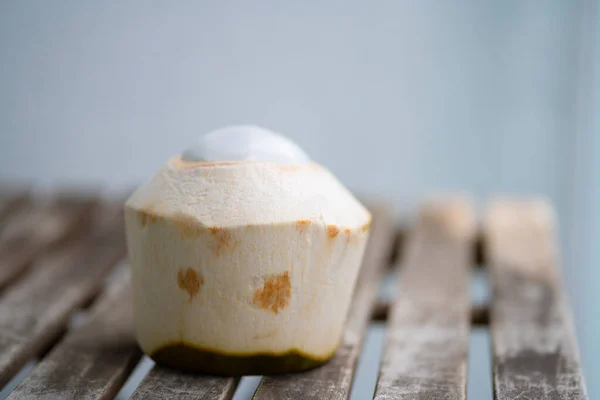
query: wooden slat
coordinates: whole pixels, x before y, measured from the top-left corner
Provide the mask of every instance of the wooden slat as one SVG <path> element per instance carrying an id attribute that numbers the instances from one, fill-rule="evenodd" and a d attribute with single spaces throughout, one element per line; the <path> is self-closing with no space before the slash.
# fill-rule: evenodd
<path id="1" fill-rule="evenodd" d="M 0 290 L 4 289 L 8 284 L 25 272 L 34 259 L 54 245 L 59 243 L 86 226 L 97 201 L 90 197 L 76 201 L 61 198 L 33 203 L 21 208 L 7 219 L 0 230 Z"/>
<path id="2" fill-rule="evenodd" d="M 26 189 L 10 189 L 6 190 L 0 188 L 0 225 L 3 224 L 7 217 L 21 206 L 27 201 L 27 193 L 28 193 Z"/>
<path id="3" fill-rule="evenodd" d="M 583 399 L 587 398 L 570 311 L 563 293 L 558 266 L 558 253 L 555 241 L 554 217 L 549 206 L 541 201 L 506 200 L 496 202 L 488 211 L 485 222 L 486 257 L 490 265 L 494 291 L 491 313 L 491 331 L 493 339 L 494 365 L 494 386 L 496 399 Z"/>
<path id="4" fill-rule="evenodd" d="M 133 310 L 129 274 L 124 272 L 96 304 L 88 319 L 84 324 L 70 332 L 37 366 L 9 397 L 10 400 L 43 399 L 75 399 L 79 400 L 90 399 L 113 399 L 142 355 L 138 347 L 133 332 Z"/>
<path id="5" fill-rule="evenodd" d="M 223 400 L 228 400 L 232 398 L 239 380 L 238 378 L 232 378 L 191 374 L 187 374 L 182 372 L 159 366 L 155 366 L 144 379 L 131 398 L 134 400 L 151 399 L 157 399 L 202 400 L 206 399 Z"/>
<path id="6" fill-rule="evenodd" d="M 471 324 L 476 325 L 485 326 L 489 324 L 489 307 L 484 304 L 477 304 L 471 305 L 470 316 Z M 375 307 L 372 314 L 372 320 L 377 321 L 387 321 L 390 307 L 390 304 L 386 302 L 378 302 Z"/>
<path id="7" fill-rule="evenodd" d="M 431 203 L 422 208 L 418 223 L 407 244 L 398 285 L 397 297 L 392 306 L 381 367 L 375 395 L 377 400 L 400 399 L 466 399 L 467 357 L 469 334 L 470 314 L 468 281 L 475 227 L 475 217 L 468 202 L 458 199 L 450 199 L 445 202 Z"/>
<path id="8" fill-rule="evenodd" d="M 379 286 L 383 271 L 390 256 L 395 238 L 395 228 L 392 215 L 389 208 L 380 208 L 373 211 L 374 221 L 370 238 L 363 262 L 341 343 L 333 359 L 321 367 L 304 373 L 265 377 L 261 382 L 253 399 L 261 400 L 268 399 L 276 400 L 301 399 L 345 399 L 349 398 L 358 358 L 361 350 L 374 306 L 377 300 Z"/>
<path id="9" fill-rule="evenodd" d="M 104 209 L 98 217 L 98 222 L 93 235 L 87 238 L 71 241 L 47 256 L 25 277 L 7 290 L 0 299 L 0 386 L 4 384 L 32 357 L 55 339 L 65 327 L 72 312 L 95 296 L 101 288 L 103 278 L 125 254 L 125 247 L 123 237 L 123 218 L 120 210 Z"/>

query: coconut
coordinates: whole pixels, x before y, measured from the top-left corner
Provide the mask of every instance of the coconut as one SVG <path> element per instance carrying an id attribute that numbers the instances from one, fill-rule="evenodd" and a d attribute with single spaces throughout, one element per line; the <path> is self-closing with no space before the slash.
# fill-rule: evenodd
<path id="1" fill-rule="evenodd" d="M 126 232 L 132 273 L 136 336 L 141 348 L 157 362 L 171 366 L 208 373 L 231 375 L 260 375 L 304 370 L 323 363 L 332 357 L 339 343 L 357 275 L 368 237 L 371 215 L 327 169 L 311 161 L 298 146 L 281 136 L 261 128 L 241 126 L 226 128 L 205 136 L 180 156 L 172 158 L 146 183 L 136 190 L 125 205 Z"/>

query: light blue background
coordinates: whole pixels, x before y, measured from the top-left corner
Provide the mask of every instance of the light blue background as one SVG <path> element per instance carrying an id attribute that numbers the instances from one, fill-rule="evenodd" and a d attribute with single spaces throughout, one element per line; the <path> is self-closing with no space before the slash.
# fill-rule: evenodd
<path id="1" fill-rule="evenodd" d="M 394 199 L 404 214 L 423 196 L 446 191 L 468 191 L 481 201 L 496 193 L 537 193 L 551 198 L 559 213 L 564 249 L 565 277 L 573 306 L 591 398 L 600 398 L 600 358 L 598 317 L 600 214 L 600 139 L 596 131 L 599 113 L 593 102 L 598 93 L 597 70 L 598 9 L 594 1 L 452 1 L 164 2 L 152 1 L 100 2 L 62 1 L 8 1 L 0 3 L 0 179 L 26 179 L 49 186 L 68 183 L 101 183 L 117 189 L 137 184 L 201 133 L 229 123 L 256 123 L 286 133 L 357 192 L 378 194 Z"/>

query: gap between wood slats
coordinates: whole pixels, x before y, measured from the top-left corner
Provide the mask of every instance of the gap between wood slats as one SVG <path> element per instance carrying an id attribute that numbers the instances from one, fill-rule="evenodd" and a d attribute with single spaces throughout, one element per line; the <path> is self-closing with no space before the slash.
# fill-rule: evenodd
<path id="1" fill-rule="evenodd" d="M 372 399 L 374 394 L 379 372 L 379 367 L 382 358 L 385 335 L 386 324 L 381 322 L 371 322 L 365 336 L 363 348 L 359 357 L 354 381 L 352 387 L 350 398 L 352 400 L 357 400 Z"/>
<path id="2" fill-rule="evenodd" d="M 386 267 L 389 269 L 397 268 L 402 257 L 403 246 L 404 246 L 407 236 L 407 227 L 403 225 L 397 225 L 395 231 L 395 237 L 393 241 L 394 242 Z"/>
<path id="3" fill-rule="evenodd" d="M 69 332 L 66 336 L 35 368 L 10 396 L 9 400 L 44 399 L 113 399 L 142 355 L 138 347 L 133 332 L 133 312 L 129 270 L 125 270 L 120 277 L 96 303 L 86 321 L 80 326 Z"/>
<path id="4" fill-rule="evenodd" d="M 326 399 L 345 399 L 349 398 L 358 359 L 370 320 L 372 309 L 376 302 L 379 291 L 379 285 L 383 272 L 392 252 L 395 238 L 393 215 L 389 208 L 373 209 L 374 221 L 368 246 L 365 255 L 340 346 L 332 360 L 323 366 L 313 370 L 302 373 L 279 376 L 264 377 L 259 386 L 253 398 L 257 400 Z"/>
<path id="5" fill-rule="evenodd" d="M 63 242 L 77 234 L 83 234 L 84 229 L 89 226 L 92 214 L 97 202 L 94 198 L 88 198 L 77 201 L 61 198 L 54 198 L 29 203 L 8 216 L 0 227 L 0 290 L 25 273 L 32 262 L 45 251 Z"/>
<path id="6" fill-rule="evenodd" d="M 5 400 L 11 392 L 28 376 L 35 366 L 36 362 L 35 359 L 27 362 L 23 368 L 0 390 L 0 399 Z"/>
<path id="7" fill-rule="evenodd" d="M 470 335 L 470 340 L 468 366 L 468 380 L 467 398 L 477 400 L 489 400 L 493 399 L 492 382 L 492 365 L 490 352 L 489 350 L 491 346 L 489 330 L 485 327 L 472 327 Z"/>
<path id="8" fill-rule="evenodd" d="M 82 238 L 72 240 L 43 258 L 31 273 L 8 289 L 0 300 L 0 385 L 4 385 L 26 362 L 50 343 L 59 335 L 68 322 L 70 314 L 88 301 L 100 289 L 104 277 L 125 254 L 125 244 L 123 238 L 123 221 L 121 208 L 104 207 L 97 214 L 92 234 Z"/>
<path id="9" fill-rule="evenodd" d="M 261 380 L 262 380 L 263 376 L 243 376 L 240 380 L 237 387 L 235 392 L 232 398 L 234 400 L 247 400 L 251 399 L 259 385 Z"/>
<path id="10" fill-rule="evenodd" d="M 494 383 L 496 398 L 500 400 L 522 398 L 545 400 L 556 399 L 586 399 L 587 395 L 580 364 L 572 319 L 561 282 L 553 210 L 545 203 L 540 201 L 514 200 L 502 200 L 491 205 L 485 219 L 486 248 L 494 291 L 491 314 L 491 327 L 494 362 Z"/>
<path id="11" fill-rule="evenodd" d="M 475 228 L 475 218 L 473 210 L 469 203 L 460 199 L 453 199 L 424 205 L 421 209 L 418 222 L 406 246 L 403 267 L 389 321 L 383 359 L 374 398 L 381 400 L 396 399 L 430 399 L 435 398 L 466 399 L 466 367 L 470 325 L 469 316 L 470 299 L 469 290 L 469 277 Z"/>
<path id="12" fill-rule="evenodd" d="M 115 398 L 115 400 L 125 400 L 130 398 L 133 394 L 143 379 L 150 371 L 155 365 L 154 361 L 148 357 L 144 355 L 137 364 L 119 392 Z"/>

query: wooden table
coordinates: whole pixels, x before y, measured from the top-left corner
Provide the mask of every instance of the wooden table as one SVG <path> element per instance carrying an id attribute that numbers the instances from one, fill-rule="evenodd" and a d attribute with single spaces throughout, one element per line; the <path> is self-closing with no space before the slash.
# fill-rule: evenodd
<path id="1" fill-rule="evenodd" d="M 587 399 L 571 315 L 562 286 L 552 211 L 545 203 L 533 200 L 499 200 L 489 205 L 483 218 L 477 219 L 469 201 L 456 198 L 423 203 L 411 228 L 398 231 L 390 207 L 373 204 L 374 223 L 340 347 L 331 362 L 310 372 L 262 378 L 253 399 L 349 399 L 357 364 L 368 327 L 373 319 L 387 321 L 387 333 L 374 399 L 465 399 L 469 334 L 473 324 L 489 327 L 492 336 L 493 380 L 495 399 Z M 0 383 L 3 387 L 28 361 L 37 360 L 35 367 L 10 395 L 9 399 L 113 399 L 142 357 L 133 335 L 131 297 L 123 231 L 122 203 L 101 201 L 91 195 L 60 194 L 46 198 L 35 198 L 15 191 L 0 193 Z M 232 399 L 240 377 L 216 377 L 187 374 L 155 365 L 132 395 L 133 399 Z M 469 294 L 470 267 L 477 262 L 489 267 L 493 292 L 489 306 L 472 306 Z M 390 268 L 400 268 L 396 298 L 389 304 L 377 302 L 381 281 Z"/>

